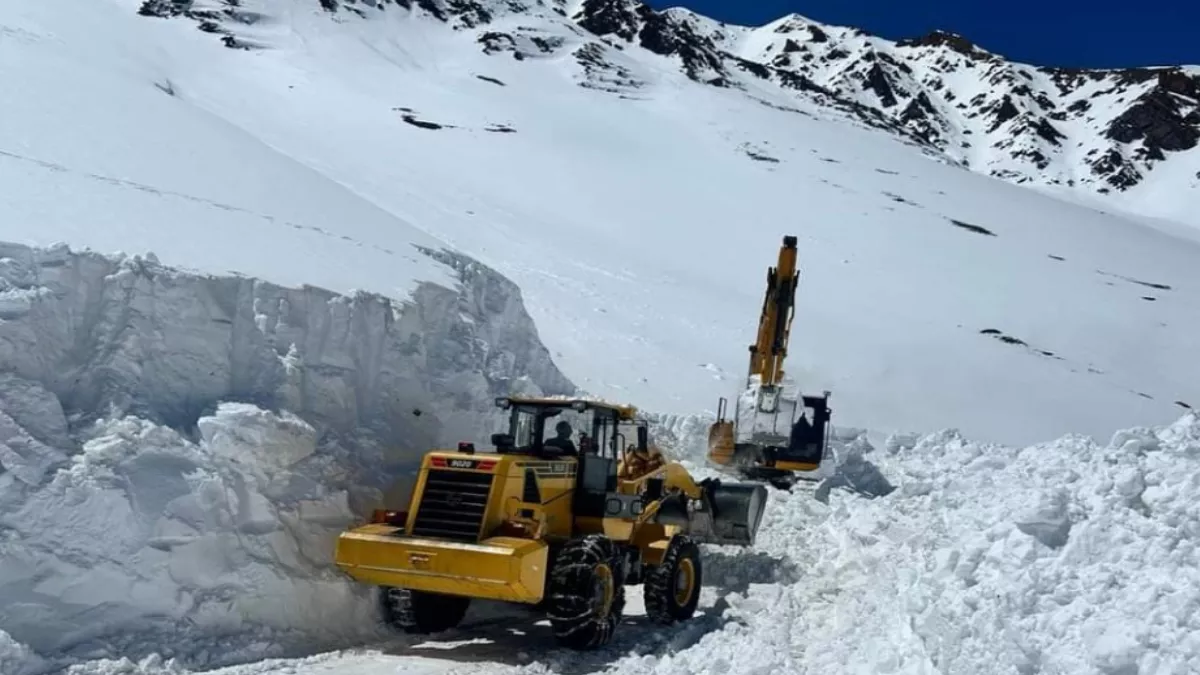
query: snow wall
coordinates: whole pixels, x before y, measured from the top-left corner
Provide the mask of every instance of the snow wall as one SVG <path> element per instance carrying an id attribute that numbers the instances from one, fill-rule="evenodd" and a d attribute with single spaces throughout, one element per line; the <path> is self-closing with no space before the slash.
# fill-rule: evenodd
<path id="1" fill-rule="evenodd" d="M 168 269 L 152 259 L 0 243 L 0 656 L 0 672 L 11 675 L 40 672 L 60 659 L 160 653 L 173 657 L 171 645 L 188 645 L 187 663 L 211 665 L 270 655 L 295 640 L 309 648 L 359 638 L 375 624 L 370 592 L 343 579 L 330 564 L 336 533 L 382 501 L 388 485 L 407 474 L 428 448 L 486 436 L 494 427 L 493 396 L 514 391 L 569 395 L 575 388 L 554 366 L 523 306 L 519 289 L 499 274 L 454 253 L 424 251 L 457 272 L 459 288 L 422 284 L 405 303 L 366 293 L 348 297 L 316 288 L 285 288 L 251 278 L 206 276 Z"/>

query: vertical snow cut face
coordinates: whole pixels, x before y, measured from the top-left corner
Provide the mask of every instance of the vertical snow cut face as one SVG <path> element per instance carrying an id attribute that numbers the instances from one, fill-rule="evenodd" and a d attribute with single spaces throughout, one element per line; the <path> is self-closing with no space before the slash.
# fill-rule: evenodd
<path id="1" fill-rule="evenodd" d="M 0 243 L 0 488 L 0 626 L 7 635 L 0 656 L 5 673 L 20 673 L 42 659 L 98 647 L 125 655 L 160 649 L 162 631 L 188 634 L 193 639 L 271 631 L 270 643 L 283 647 L 291 634 L 311 645 L 358 635 L 375 624 L 369 593 L 341 578 L 330 564 L 335 534 L 384 498 L 382 492 L 429 448 L 491 432 L 494 394 L 515 391 L 563 395 L 574 390 L 541 345 L 515 286 L 488 268 L 451 252 L 425 252 L 459 276 L 458 289 L 424 283 L 406 303 L 366 294 L 349 297 L 310 287 L 286 288 L 248 278 L 200 276 L 175 271 L 143 258 L 115 258 L 58 247 L 39 249 Z M 244 659 L 224 646 L 212 659 Z M 177 654 L 204 663 L 205 655 Z"/>

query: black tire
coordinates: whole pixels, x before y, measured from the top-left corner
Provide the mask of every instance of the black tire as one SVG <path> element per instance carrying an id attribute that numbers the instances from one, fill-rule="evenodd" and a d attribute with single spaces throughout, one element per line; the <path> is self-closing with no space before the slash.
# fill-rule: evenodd
<path id="1" fill-rule="evenodd" d="M 611 540 L 601 535 L 591 535 L 567 542 L 555 557 L 548 582 L 547 597 L 548 614 L 555 637 L 559 644 L 577 650 L 593 649 L 609 643 L 621 619 L 625 601 L 625 591 L 621 565 L 616 548 Z"/>
<path id="2" fill-rule="evenodd" d="M 671 541 L 660 565 L 651 568 L 647 571 L 644 586 L 645 605 L 648 617 L 654 622 L 666 625 L 691 618 L 698 605 L 703 572 L 699 549 L 695 542 L 683 535 L 676 535 Z"/>
<path id="3" fill-rule="evenodd" d="M 442 632 L 456 627 L 463 619 L 470 605 L 470 598 L 425 592 L 401 588 L 383 587 L 381 597 L 384 616 L 388 623 L 412 634 L 429 634 Z"/>

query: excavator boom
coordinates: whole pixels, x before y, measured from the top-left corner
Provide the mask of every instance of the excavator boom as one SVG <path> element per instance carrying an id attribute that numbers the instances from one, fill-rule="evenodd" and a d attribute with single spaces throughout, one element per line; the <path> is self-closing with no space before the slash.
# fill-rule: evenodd
<path id="1" fill-rule="evenodd" d="M 784 373 L 783 369 L 794 311 L 794 301 L 798 278 L 797 273 L 797 237 L 785 236 L 779 252 L 777 266 L 768 269 L 767 286 L 760 318 L 756 343 L 750 346 L 751 357 L 748 378 L 758 376 L 764 387 L 776 387 L 781 383 Z"/>

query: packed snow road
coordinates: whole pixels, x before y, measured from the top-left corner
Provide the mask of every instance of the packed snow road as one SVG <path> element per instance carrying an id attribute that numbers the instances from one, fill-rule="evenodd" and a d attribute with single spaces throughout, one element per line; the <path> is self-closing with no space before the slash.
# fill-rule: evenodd
<path id="1" fill-rule="evenodd" d="M 773 489 L 757 546 L 746 551 L 706 549 L 707 587 L 695 620 L 666 630 L 645 624 L 638 589 L 632 589 L 626 623 L 609 649 L 583 654 L 557 649 L 540 617 L 521 611 L 480 607 L 464 626 L 435 640 L 400 637 L 365 648 L 333 651 L 305 658 L 261 661 L 207 671 L 222 675 L 340 675 L 510 673 L 537 674 L 630 673 L 662 675 L 805 673 L 942 673 L 946 674 L 1093 673 L 1182 674 L 1200 672 L 1200 506 L 1193 497 L 1200 484 L 1200 416 L 1191 413 L 1167 428 L 1120 431 L 1107 445 L 1077 436 L 1020 449 L 976 444 L 950 431 L 915 439 L 890 439 L 876 450 L 863 437 L 840 447 L 833 488 L 789 495 Z M 157 675 L 190 672 L 156 658 L 144 663 L 92 662 L 66 671 L 72 675 Z"/>

